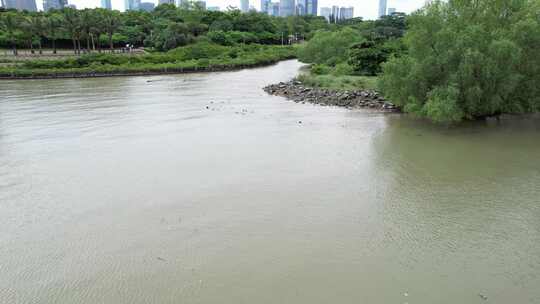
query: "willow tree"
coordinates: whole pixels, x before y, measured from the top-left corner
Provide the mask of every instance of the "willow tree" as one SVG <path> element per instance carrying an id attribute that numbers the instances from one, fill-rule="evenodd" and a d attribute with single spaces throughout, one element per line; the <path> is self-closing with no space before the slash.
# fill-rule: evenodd
<path id="1" fill-rule="evenodd" d="M 408 50 L 407 55 L 392 59 L 383 66 L 383 74 L 380 81 L 380 86 L 384 94 L 406 111 L 440 122 L 459 121 L 465 119 L 474 119 L 506 113 L 536 112 L 540 110 L 540 32 L 540 7 L 537 0 L 450 0 L 446 2 L 435 2 L 409 17 L 409 29 L 403 38 Z"/>

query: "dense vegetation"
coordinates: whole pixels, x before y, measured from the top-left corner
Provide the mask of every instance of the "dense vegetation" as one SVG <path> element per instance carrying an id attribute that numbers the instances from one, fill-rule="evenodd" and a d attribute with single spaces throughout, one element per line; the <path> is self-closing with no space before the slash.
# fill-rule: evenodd
<path id="1" fill-rule="evenodd" d="M 392 59 L 384 65 L 380 86 L 386 96 L 396 103 L 402 106 L 405 111 L 440 122 L 459 121 L 465 119 L 475 119 L 505 113 L 515 113 L 538 112 L 540 108 L 540 38 L 540 2 L 535 0 L 451 0 L 447 2 L 435 2 L 408 18 L 409 28 L 404 39 L 408 51 L 406 55 Z"/>
<path id="2" fill-rule="evenodd" d="M 17 48 L 25 48 L 41 53 L 43 48 L 50 47 L 56 53 L 56 47 L 71 47 L 76 56 L 68 58 L 40 58 L 20 60 L 5 58 L 5 64 L 0 66 L 0 77 L 65 76 L 140 73 L 161 73 L 227 69 L 267 64 L 295 56 L 295 51 L 289 44 L 308 39 L 315 30 L 337 27 L 327 23 L 322 17 L 302 16 L 279 18 L 255 12 L 243 13 L 233 9 L 226 12 L 209 11 L 187 4 L 181 7 L 163 3 L 152 12 L 136 11 L 120 12 L 101 9 L 76 10 L 69 8 L 58 11 L 32 13 L 0 10 L 0 46 L 12 48 L 13 55 L 17 55 Z M 127 45 L 144 48 L 144 52 L 111 54 L 113 50 L 118 53 L 118 47 Z"/>
<path id="3" fill-rule="evenodd" d="M 312 32 L 321 29 L 327 29 L 331 27 L 322 17 L 304 16 L 297 16 L 285 18 L 274 17 L 255 12 L 243 13 L 235 9 L 224 12 L 203 10 L 197 6 L 190 6 L 189 2 L 180 8 L 170 4 L 159 5 L 153 12 L 135 11 L 120 12 L 101 9 L 92 9 L 78 10 L 67 8 L 60 11 L 38 12 L 18 12 L 14 10 L 0 10 L 0 47 L 11 48 L 16 55 L 18 47 L 42 50 L 42 46 L 56 49 L 57 46 L 72 47 L 75 53 L 99 51 L 105 48 L 111 49 L 128 44 L 138 47 L 143 47 L 164 51 L 195 42 L 197 37 L 208 36 L 214 43 L 231 46 L 237 43 L 288 44 L 292 41 L 308 39 Z"/>
<path id="4" fill-rule="evenodd" d="M 137 73 L 164 73 L 225 70 L 242 67 L 248 67 L 272 63 L 277 61 L 294 57 L 295 53 L 292 46 L 275 46 L 255 44 L 240 44 L 233 46 L 221 46 L 210 41 L 205 37 L 199 37 L 195 43 L 165 52 L 137 55 L 127 55 L 103 53 L 86 54 L 81 56 L 55 60 L 38 60 L 24 61 L 15 66 L 11 66 L 0 68 L 0 77 L 26 77 L 69 76 L 117 75 Z"/>
<path id="5" fill-rule="evenodd" d="M 336 89 L 352 89 L 357 88 L 374 89 L 376 81 L 375 76 L 381 72 L 381 64 L 393 56 L 400 56 L 405 50 L 401 40 L 406 28 L 406 16 L 400 13 L 387 16 L 375 21 L 363 21 L 358 18 L 348 20 L 338 28 L 331 30 L 318 30 L 310 40 L 302 45 L 298 51 L 298 57 L 301 61 L 312 64 L 310 74 L 302 75 L 298 78 L 308 85 Z"/>

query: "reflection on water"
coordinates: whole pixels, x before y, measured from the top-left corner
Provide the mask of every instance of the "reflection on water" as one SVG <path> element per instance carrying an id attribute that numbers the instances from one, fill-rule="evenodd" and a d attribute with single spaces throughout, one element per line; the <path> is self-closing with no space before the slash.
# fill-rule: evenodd
<path id="1" fill-rule="evenodd" d="M 298 104 L 264 94 L 262 86 L 294 77 L 300 65 L 293 60 L 270 67 L 226 73 L 118 78 L 0 82 L 0 286 L 0 298 L 7 303 L 371 303 L 482 303 L 484 294 L 491 303 L 540 303 L 540 157 L 540 124 L 537 118 L 509 118 L 496 122 L 467 124 L 456 128 L 439 127 L 404 116 Z"/>

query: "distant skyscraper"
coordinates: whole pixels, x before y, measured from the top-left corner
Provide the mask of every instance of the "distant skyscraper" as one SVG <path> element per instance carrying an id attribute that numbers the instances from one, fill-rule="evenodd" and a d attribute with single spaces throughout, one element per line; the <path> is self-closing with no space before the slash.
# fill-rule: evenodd
<path id="1" fill-rule="evenodd" d="M 125 0 L 125 9 L 126 11 L 131 10 L 139 10 L 140 6 L 141 0 Z"/>
<path id="2" fill-rule="evenodd" d="M 173 4 L 173 5 L 175 4 L 175 0 L 158 0 L 158 5 L 165 4 Z"/>
<path id="3" fill-rule="evenodd" d="M 111 0 L 101 0 L 101 8 L 102 8 L 110 10 L 112 9 L 112 5 Z"/>
<path id="4" fill-rule="evenodd" d="M 199 8 L 203 10 L 206 10 L 206 2 L 201 0 L 197 1 L 194 2 L 195 6 L 197 6 Z"/>
<path id="5" fill-rule="evenodd" d="M 354 17 L 354 7 L 341 7 L 340 10 L 339 16 L 339 20 L 343 20 L 350 19 Z"/>
<path id="6" fill-rule="evenodd" d="M 387 15 L 391 15 L 396 12 L 396 8 L 388 8 L 387 13 Z"/>
<path id="7" fill-rule="evenodd" d="M 177 6 L 180 7 L 190 7 L 190 0 L 178 0 L 177 2 Z"/>
<path id="8" fill-rule="evenodd" d="M 329 7 L 321 7 L 320 12 L 320 16 L 323 16 L 328 22 L 330 19 L 330 17 L 332 13 L 332 9 Z"/>
<path id="9" fill-rule="evenodd" d="M 273 16 L 277 16 L 276 17 L 280 15 L 280 10 L 279 12 L 280 6 L 279 2 L 270 2 L 269 7 L 269 15 Z"/>
<path id="10" fill-rule="evenodd" d="M 240 0 L 240 7 L 241 11 L 245 13 L 249 11 L 249 0 Z"/>
<path id="11" fill-rule="evenodd" d="M 279 5 L 280 16 L 285 17 L 289 16 L 293 16 L 295 13 L 295 0 L 280 0 L 280 7 Z"/>
<path id="12" fill-rule="evenodd" d="M 220 11 L 220 7 L 218 6 L 208 6 L 207 9 L 209 11 Z"/>
<path id="13" fill-rule="evenodd" d="M 339 7 L 337 6 L 332 6 L 331 19 L 333 19 L 334 24 L 335 23 L 339 17 Z"/>
<path id="14" fill-rule="evenodd" d="M 141 2 L 139 6 L 139 10 L 149 12 L 153 11 L 155 7 L 155 4 L 152 2 Z"/>
<path id="15" fill-rule="evenodd" d="M 261 0 L 261 12 L 263 13 L 267 13 L 268 15 L 269 11 L 270 0 Z"/>
<path id="16" fill-rule="evenodd" d="M 59 10 L 67 6 L 67 0 L 43 0 L 43 9 L 44 11 L 48 11 L 52 9 L 56 9 Z"/>
<path id="17" fill-rule="evenodd" d="M 379 0 L 379 7 L 378 16 L 379 18 L 385 15 L 386 15 L 387 5 L 387 0 Z"/>
<path id="18" fill-rule="evenodd" d="M 4 0 L 4 7 L 6 8 L 10 8 L 20 10 L 34 11 L 33 12 L 37 11 L 37 6 L 35 0 Z"/>
<path id="19" fill-rule="evenodd" d="M 298 2 L 296 5 L 296 9 L 295 13 L 296 15 L 301 16 L 306 14 L 305 4 L 301 2 Z"/>
<path id="20" fill-rule="evenodd" d="M 312 15 L 317 16 L 318 8 L 318 0 L 307 0 L 305 1 L 306 11 L 306 15 Z"/>

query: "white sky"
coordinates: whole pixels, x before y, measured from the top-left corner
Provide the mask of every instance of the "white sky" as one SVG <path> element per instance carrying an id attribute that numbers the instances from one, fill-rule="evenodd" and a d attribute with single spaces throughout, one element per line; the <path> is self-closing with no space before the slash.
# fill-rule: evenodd
<path id="1" fill-rule="evenodd" d="M 378 0 L 319 0 L 319 8 L 322 7 L 335 5 L 342 6 L 353 6 L 355 18 L 361 16 L 366 20 L 376 18 L 378 10 Z M 425 2 L 425 0 L 388 0 L 387 7 L 393 7 L 397 9 L 397 11 L 409 13 L 421 7 Z M 240 7 L 240 0 L 206 0 L 207 6 L 218 6 L 223 10 L 229 5 Z M 100 6 L 100 0 L 68 0 L 70 4 L 75 4 L 79 8 L 91 8 Z M 113 9 L 124 11 L 124 0 L 112 0 Z M 250 5 L 253 5 L 256 9 L 260 9 L 260 0 L 250 0 Z M 42 0 L 36 0 L 39 9 L 42 5 Z M 143 2 L 155 2 L 157 5 L 157 0 L 140 0 Z M 277 2 L 279 0 L 273 0 Z"/>

